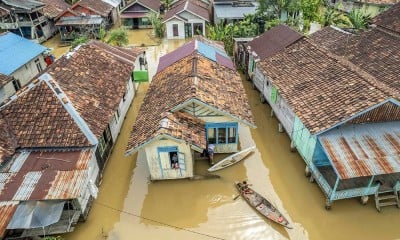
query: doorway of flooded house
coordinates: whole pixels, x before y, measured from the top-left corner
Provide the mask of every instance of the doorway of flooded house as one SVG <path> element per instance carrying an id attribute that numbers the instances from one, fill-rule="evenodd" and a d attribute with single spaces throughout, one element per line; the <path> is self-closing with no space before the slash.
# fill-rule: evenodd
<path id="1" fill-rule="evenodd" d="M 398 226 L 399 209 L 392 207 L 383 209 L 381 213 L 377 213 L 372 200 L 365 206 L 358 203 L 358 199 L 341 200 L 334 203 L 331 211 L 325 211 L 324 206 L 325 198 L 317 184 L 309 182 L 304 175 L 305 164 L 298 153 L 290 152 L 290 141 L 286 135 L 278 132 L 278 121 L 270 116 L 270 107 L 259 102 L 259 93 L 251 88 L 251 82 L 242 79 L 249 98 L 252 111 L 256 121 L 257 129 L 239 128 L 241 149 L 254 145 L 258 148 L 250 157 L 235 165 L 214 173 L 221 178 L 196 181 L 180 180 L 150 182 L 145 155 L 141 152 L 129 157 L 124 156 L 125 149 L 130 131 L 150 83 L 141 83 L 106 168 L 98 197 L 94 202 L 86 222 L 78 225 L 74 232 L 63 236 L 66 240 L 83 239 L 107 239 L 112 240 L 123 239 L 169 239 L 173 240 L 188 239 L 301 239 L 322 239 L 326 240 L 353 239 L 373 240 L 378 239 L 395 239 L 400 237 L 400 230 Z M 266 197 L 284 213 L 294 225 L 294 230 L 288 230 L 274 224 L 258 215 L 241 199 L 233 200 L 238 194 L 233 183 L 239 180 L 247 180 L 257 192 Z M 164 40 L 158 46 L 146 48 L 146 54 L 148 59 L 150 76 L 154 75 L 159 57 L 182 45 L 185 41 L 179 40 L 168 41 Z M 138 33 L 130 30 L 130 43 L 139 46 L 147 41 L 148 34 L 138 29 Z M 207 160 L 198 160 L 195 166 L 196 173 L 206 173 L 210 166 Z"/>

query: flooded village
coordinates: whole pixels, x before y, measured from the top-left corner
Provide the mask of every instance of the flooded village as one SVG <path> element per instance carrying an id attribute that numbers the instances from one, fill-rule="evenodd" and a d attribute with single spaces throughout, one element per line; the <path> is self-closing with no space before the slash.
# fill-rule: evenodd
<path id="1" fill-rule="evenodd" d="M 74 1 L 52 0 L 0 0 L 0 126 L 0 239 L 45 239 L 49 240 L 96 239 L 294 239 L 399 239 L 400 143 L 399 100 L 400 62 L 400 3 L 396 1 L 318 3 L 312 14 L 300 4 L 297 9 L 277 9 L 274 1 L 181 0 L 175 1 L 143 0 L 82 0 Z M 362 20 L 353 17 L 362 14 Z"/>

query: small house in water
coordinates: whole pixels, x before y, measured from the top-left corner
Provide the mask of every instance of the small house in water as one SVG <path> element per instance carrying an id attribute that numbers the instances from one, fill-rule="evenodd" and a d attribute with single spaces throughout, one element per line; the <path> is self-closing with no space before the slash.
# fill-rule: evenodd
<path id="1" fill-rule="evenodd" d="M 174 2 L 168 11 L 165 14 L 163 21 L 166 27 L 167 39 L 181 39 L 190 38 L 196 35 L 200 35 L 205 36 L 206 32 L 206 24 L 211 22 L 210 11 L 210 3 L 207 1 L 183 0 Z"/>
<path id="2" fill-rule="evenodd" d="M 215 24 L 222 23 L 226 24 L 231 23 L 237 22 L 244 19 L 246 15 L 255 14 L 259 5 L 258 1 L 254 0 L 248 0 L 244 1 L 236 0 L 214 0 L 213 3 L 214 12 L 213 16 Z"/>
<path id="3" fill-rule="evenodd" d="M 12 95 L 21 88 L 25 86 L 35 76 L 48 67 L 44 59 L 47 57 L 47 48 L 39 44 L 33 42 L 20 36 L 10 32 L 0 34 L 0 74 L 4 75 L 0 88 L 0 102 L 4 100 Z"/>
<path id="4" fill-rule="evenodd" d="M 131 29 L 150 28 L 152 27 L 150 20 L 148 18 L 148 14 L 153 13 L 159 15 L 161 3 L 160 0 L 136 0 L 129 3 L 123 8 L 122 7 L 120 16 L 122 20 L 122 25 L 127 28 Z"/>
<path id="5" fill-rule="evenodd" d="M 280 131 L 285 130 L 291 139 L 291 147 L 296 148 L 306 163 L 306 173 L 311 174 L 310 179 L 317 182 L 326 197 L 326 207 L 330 208 L 333 201 L 343 199 L 358 197 L 365 203 L 370 195 L 374 196 L 377 209 L 383 206 L 394 205 L 400 207 L 398 193 L 400 189 L 400 157 L 399 153 L 400 133 L 400 117 L 399 87 L 396 85 L 399 79 L 399 60 L 396 56 L 400 54 L 398 29 L 395 19 L 399 14 L 389 10 L 387 16 L 380 16 L 381 21 L 377 21 L 377 27 L 356 35 L 352 35 L 330 28 L 322 30 L 311 37 L 313 39 L 302 38 L 273 55 L 264 59 L 257 64 L 263 89 L 262 93 L 272 109 L 272 114 L 278 118 Z"/>
<path id="6" fill-rule="evenodd" d="M 239 128 L 246 126 L 255 127 L 245 92 L 239 75 L 222 47 L 213 42 L 202 39 L 197 39 L 160 58 L 157 72 L 152 81 L 132 130 L 126 153 L 131 154 L 138 151 L 143 151 L 146 157 L 151 179 L 156 180 L 190 178 L 194 176 L 194 152 L 202 153 L 210 144 L 215 146 L 214 153 L 230 153 L 239 151 Z"/>

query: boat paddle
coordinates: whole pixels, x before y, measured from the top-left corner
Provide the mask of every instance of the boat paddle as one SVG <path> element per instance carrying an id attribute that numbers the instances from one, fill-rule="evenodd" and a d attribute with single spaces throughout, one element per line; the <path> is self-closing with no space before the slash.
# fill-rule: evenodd
<path id="1" fill-rule="evenodd" d="M 235 200 L 241 196 L 241 194 L 239 194 L 232 199 Z"/>

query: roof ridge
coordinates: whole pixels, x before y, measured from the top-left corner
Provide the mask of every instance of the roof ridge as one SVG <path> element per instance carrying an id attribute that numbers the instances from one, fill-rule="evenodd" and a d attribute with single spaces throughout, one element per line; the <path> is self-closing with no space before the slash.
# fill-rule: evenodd
<path id="1" fill-rule="evenodd" d="M 322 47 L 320 47 L 314 43 L 311 39 L 307 38 L 304 38 L 305 41 L 329 57 L 335 60 L 340 64 L 344 66 L 349 68 L 352 71 L 359 75 L 364 80 L 372 86 L 378 88 L 386 94 L 390 96 L 390 97 L 395 96 L 393 97 L 399 98 L 400 96 L 399 94 L 394 92 L 391 88 L 381 82 L 379 82 L 376 78 L 366 71 L 360 67 L 356 65 L 344 57 L 339 56 Z"/>

